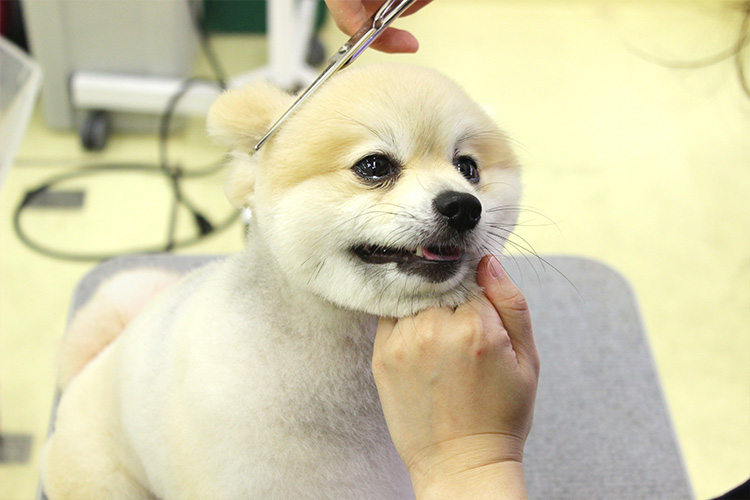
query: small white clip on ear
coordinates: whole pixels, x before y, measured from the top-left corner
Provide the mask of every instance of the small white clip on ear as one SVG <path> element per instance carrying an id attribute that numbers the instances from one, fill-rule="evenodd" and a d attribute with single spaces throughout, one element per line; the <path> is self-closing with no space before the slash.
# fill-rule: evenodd
<path id="1" fill-rule="evenodd" d="M 252 219 L 252 210 L 248 207 L 246 206 L 241 209 L 241 217 L 245 225 L 249 225 Z"/>

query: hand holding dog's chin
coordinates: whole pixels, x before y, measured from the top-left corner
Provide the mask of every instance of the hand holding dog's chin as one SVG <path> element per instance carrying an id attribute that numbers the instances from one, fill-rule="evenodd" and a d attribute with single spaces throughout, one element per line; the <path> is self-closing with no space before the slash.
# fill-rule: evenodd
<path id="1" fill-rule="evenodd" d="M 373 371 L 387 423 L 395 445 L 410 473 L 417 498 L 421 500 L 436 498 L 525 498 L 525 489 L 522 460 L 524 444 L 531 427 L 539 369 L 539 363 L 533 339 L 528 309 L 521 293 L 501 269 L 497 279 L 490 273 L 492 259 L 486 258 L 478 265 L 477 282 L 486 291 L 455 310 L 444 308 L 429 309 L 414 316 L 398 319 L 381 318 L 376 336 L 373 363 Z"/>

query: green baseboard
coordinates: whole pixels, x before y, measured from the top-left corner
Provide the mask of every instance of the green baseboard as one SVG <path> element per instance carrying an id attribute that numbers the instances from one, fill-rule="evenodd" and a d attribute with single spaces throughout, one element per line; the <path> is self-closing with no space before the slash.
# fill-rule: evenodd
<path id="1" fill-rule="evenodd" d="M 266 33 L 266 1 L 262 0 L 203 0 L 205 29 L 210 32 L 229 33 Z M 326 10 L 325 3 L 321 0 L 318 4 L 316 16 L 315 31 L 318 31 L 325 21 L 326 17 Z"/>

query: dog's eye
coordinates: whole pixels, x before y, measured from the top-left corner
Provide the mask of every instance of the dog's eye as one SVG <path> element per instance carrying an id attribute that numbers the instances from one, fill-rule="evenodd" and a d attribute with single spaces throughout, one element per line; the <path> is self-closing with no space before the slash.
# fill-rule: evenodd
<path id="1" fill-rule="evenodd" d="M 479 174 L 476 161 L 472 157 L 468 156 L 459 156 L 454 160 L 453 164 L 464 177 L 468 180 L 473 183 L 479 183 Z"/>
<path id="2" fill-rule="evenodd" d="M 355 173 L 364 178 L 371 181 L 381 181 L 397 173 L 397 167 L 388 157 L 378 154 L 365 157 L 354 165 L 353 169 Z"/>

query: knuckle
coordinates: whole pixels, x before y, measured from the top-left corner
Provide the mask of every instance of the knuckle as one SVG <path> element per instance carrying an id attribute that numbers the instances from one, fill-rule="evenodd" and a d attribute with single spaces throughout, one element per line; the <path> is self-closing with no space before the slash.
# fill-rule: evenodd
<path id="1" fill-rule="evenodd" d="M 512 311 L 523 313 L 527 312 L 529 310 L 528 303 L 524 295 L 519 291 L 518 291 L 513 294 L 503 299 L 502 303 L 503 307 Z"/>
<path id="2" fill-rule="evenodd" d="M 469 317 L 465 324 L 466 334 L 474 337 L 483 333 L 484 327 L 481 315 L 479 314 L 474 314 Z"/>
<path id="3" fill-rule="evenodd" d="M 442 316 L 438 310 L 426 310 L 419 314 L 415 323 L 414 341 L 418 348 L 425 348 L 433 344 L 437 339 L 441 337 L 441 333 L 444 327 L 444 321 Z"/>
<path id="4" fill-rule="evenodd" d="M 386 366 L 383 360 L 380 356 L 376 355 L 373 358 L 371 365 L 371 369 L 373 374 L 376 379 L 381 378 L 387 371 Z"/>
<path id="5" fill-rule="evenodd" d="M 494 330 L 491 335 L 488 335 L 488 343 L 500 349 L 512 348 L 513 346 L 511 339 L 509 335 L 506 330 L 502 328 L 497 328 L 499 329 Z"/>
<path id="6" fill-rule="evenodd" d="M 431 324 L 427 325 L 423 324 L 417 329 L 414 341 L 416 347 L 421 351 L 426 350 L 433 346 L 435 342 L 438 337 L 435 327 Z"/>
<path id="7" fill-rule="evenodd" d="M 457 339 L 465 345 L 471 345 L 475 344 L 483 337 L 484 329 L 482 318 L 478 313 L 465 315 L 457 324 L 455 328 L 455 335 Z"/>
<path id="8" fill-rule="evenodd" d="M 391 373 L 398 371 L 399 367 L 403 365 L 407 356 L 403 348 L 399 344 L 395 342 L 374 353 L 371 364 L 373 375 L 377 378 L 382 378 Z"/>
<path id="9" fill-rule="evenodd" d="M 404 334 L 403 330 L 399 329 L 385 346 L 383 350 L 378 357 L 385 367 L 401 362 L 407 356 L 406 347 L 406 343 L 404 339 Z"/>
<path id="10" fill-rule="evenodd" d="M 539 378 L 541 370 L 541 362 L 539 357 L 538 354 L 534 353 L 534 354 L 530 356 L 530 364 L 534 374 L 537 380 Z"/>
<path id="11" fill-rule="evenodd" d="M 373 371 L 386 372 L 403 362 L 407 355 L 404 337 L 405 333 L 400 324 L 397 324 L 393 331 L 388 339 L 381 343 L 376 343 L 374 349 L 371 363 Z"/>
<path id="12" fill-rule="evenodd" d="M 393 342 L 388 351 L 388 356 L 386 360 L 384 360 L 386 366 L 392 366 L 401 364 L 408 356 L 407 350 L 406 350 L 404 342 L 398 341 L 400 342 Z"/>

